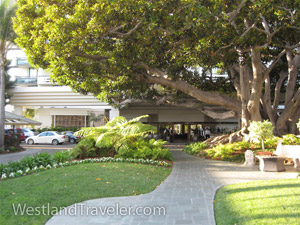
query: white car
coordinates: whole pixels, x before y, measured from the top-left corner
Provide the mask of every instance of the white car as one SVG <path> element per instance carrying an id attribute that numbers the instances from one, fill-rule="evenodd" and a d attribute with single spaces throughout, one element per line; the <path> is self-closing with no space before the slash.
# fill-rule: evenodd
<path id="1" fill-rule="evenodd" d="M 56 145 L 61 144 L 68 141 L 68 136 L 60 134 L 59 132 L 55 131 L 45 131 L 36 136 L 34 136 L 28 137 L 25 141 L 26 143 L 31 145 L 34 144 L 51 144 Z"/>
<path id="2" fill-rule="evenodd" d="M 25 136 L 25 138 L 33 136 L 35 136 L 35 132 L 30 128 L 22 128 L 23 132 Z"/>

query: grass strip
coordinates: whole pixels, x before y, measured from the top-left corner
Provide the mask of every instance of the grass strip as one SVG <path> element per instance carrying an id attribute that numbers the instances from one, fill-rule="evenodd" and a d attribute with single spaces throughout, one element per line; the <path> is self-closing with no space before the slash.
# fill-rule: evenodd
<path id="1" fill-rule="evenodd" d="M 31 224 L 44 224 L 52 216 L 38 215 L 33 216 L 23 215 L 14 216 L 13 204 L 17 204 L 26 205 L 32 207 L 40 207 L 48 204 L 52 207 L 64 207 L 87 200 L 106 197 L 127 196 L 143 194 L 153 191 L 171 172 L 171 168 L 130 163 L 91 163 L 89 164 L 82 164 L 54 169 L 49 170 L 27 176 L 20 177 L 0 182 L 0 224 Z"/>
<path id="2" fill-rule="evenodd" d="M 214 202 L 215 216 L 217 225 L 228 225 L 241 224 L 245 225 L 272 224 L 299 224 L 300 218 L 300 179 L 289 179 L 285 180 L 275 180 L 261 181 L 237 184 L 226 186 L 218 190 Z"/>

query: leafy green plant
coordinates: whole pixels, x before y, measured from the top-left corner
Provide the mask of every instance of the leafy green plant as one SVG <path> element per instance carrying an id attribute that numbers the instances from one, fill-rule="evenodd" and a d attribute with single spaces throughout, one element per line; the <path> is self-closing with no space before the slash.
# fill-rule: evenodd
<path id="1" fill-rule="evenodd" d="M 15 162 L 10 162 L 7 164 L 0 164 L 0 177 L 4 174 L 8 175 L 12 173 L 18 173 L 18 171 L 22 171 L 24 172 L 27 170 L 34 170 L 35 167 L 37 171 L 39 167 L 44 169 L 44 168 L 55 165 L 55 164 L 64 163 L 70 160 L 71 158 L 70 153 L 67 151 L 63 151 L 61 152 L 57 152 L 52 155 L 46 152 L 42 153 L 39 153 L 33 156 L 27 156 L 20 160 Z"/>
<path id="2" fill-rule="evenodd" d="M 274 149 L 276 149 L 278 142 L 278 140 L 281 138 L 277 137 L 273 137 L 273 138 L 266 139 L 264 142 L 265 148 Z"/>
<path id="3" fill-rule="evenodd" d="M 19 161 L 20 165 L 20 168 L 28 168 L 32 169 L 36 166 L 39 166 L 35 160 L 36 159 L 32 156 L 27 156 L 25 157 Z"/>
<path id="4" fill-rule="evenodd" d="M 54 161 L 52 157 L 49 153 L 45 152 L 41 152 L 43 153 L 39 153 L 33 156 L 34 160 L 36 164 L 36 165 L 41 166 L 41 165 L 45 167 L 46 166 L 49 164 L 49 165 L 53 165 Z"/>
<path id="5" fill-rule="evenodd" d="M 100 153 L 101 149 L 95 146 L 95 140 L 92 138 L 84 138 L 71 150 L 70 154 L 72 158 L 78 159 L 82 159 L 91 157 L 91 158 L 95 157 L 100 156 Z"/>
<path id="6" fill-rule="evenodd" d="M 285 135 L 283 136 L 283 140 L 282 144 L 285 145 L 300 145 L 300 138 L 299 138 L 292 134 L 287 134 L 289 135 Z"/>
<path id="7" fill-rule="evenodd" d="M 14 146 L 10 146 L 9 149 L 10 152 L 15 152 L 17 150 Z"/>
<path id="8" fill-rule="evenodd" d="M 208 156 L 214 159 L 221 158 L 219 159 L 225 160 L 229 160 L 232 155 L 235 151 L 234 146 L 233 144 L 228 144 L 222 145 L 224 144 L 220 144 L 211 149 L 207 150 Z"/>
<path id="9" fill-rule="evenodd" d="M 206 152 L 202 150 L 206 149 L 208 147 L 207 143 L 203 142 L 197 142 L 195 143 L 188 144 L 184 147 L 183 151 L 184 151 L 189 154 L 194 155 L 195 155 L 201 152 L 202 156 L 204 154 L 205 156 Z"/>
<path id="10" fill-rule="evenodd" d="M 255 151 L 260 148 L 260 144 L 258 143 L 252 143 L 244 141 L 240 142 L 230 143 L 224 144 L 220 144 L 212 148 L 203 150 L 207 153 L 207 156 L 213 159 L 218 159 L 227 161 L 231 161 L 240 162 L 244 161 L 244 152 L 248 149 Z M 266 146 L 273 148 L 272 150 L 276 149 L 277 142 L 276 142 L 272 139 L 267 139 L 266 142 Z M 273 144 L 276 146 L 274 148 Z"/>
<path id="11" fill-rule="evenodd" d="M 150 132 L 156 131 L 155 127 L 147 124 L 143 124 L 143 123 L 139 121 L 143 118 L 148 117 L 148 115 L 144 115 L 133 119 L 128 121 L 123 116 L 115 117 L 113 120 L 108 122 L 105 126 L 84 128 L 77 132 L 78 135 L 94 139 L 96 143 L 95 144 L 98 148 L 105 149 L 110 149 L 112 148 L 118 152 L 119 148 L 125 145 L 129 145 L 133 143 L 141 137 Z"/>
<path id="12" fill-rule="evenodd" d="M 77 132 L 76 134 L 86 137 L 72 150 L 72 155 L 76 158 L 81 158 L 101 156 L 112 156 L 116 154 L 116 157 L 123 158 L 152 159 L 152 160 L 161 159 L 170 160 L 172 159 L 171 152 L 162 146 L 167 142 L 160 140 L 150 139 L 149 141 L 146 137 L 149 132 L 156 131 L 155 127 L 147 124 L 143 124 L 140 120 L 149 116 L 145 115 L 145 116 L 138 117 L 128 121 L 123 117 L 117 117 L 110 121 L 105 126 L 84 128 Z"/>
<path id="13" fill-rule="evenodd" d="M 250 131 L 249 135 L 252 140 L 261 142 L 262 149 L 263 151 L 265 150 L 264 141 L 269 138 L 271 138 L 270 139 L 274 137 L 273 133 L 274 127 L 270 121 L 266 120 L 262 122 L 260 121 L 254 121 L 250 122 L 249 131 Z"/>
<path id="14" fill-rule="evenodd" d="M 52 153 L 52 158 L 55 163 L 63 163 L 72 159 L 71 152 L 68 150 L 64 151 L 59 151 L 53 154 Z"/>
<path id="15" fill-rule="evenodd" d="M 135 143 L 131 143 L 121 146 L 116 157 L 123 158 L 147 159 L 158 160 L 168 160 L 172 161 L 173 160 L 172 155 L 169 149 L 163 147 L 163 144 L 168 143 L 165 141 L 152 139 L 148 140 L 142 137 L 143 138 L 138 139 Z"/>
<path id="16" fill-rule="evenodd" d="M 0 147 L 0 153 L 4 153 L 4 151 L 5 151 L 3 147 Z"/>

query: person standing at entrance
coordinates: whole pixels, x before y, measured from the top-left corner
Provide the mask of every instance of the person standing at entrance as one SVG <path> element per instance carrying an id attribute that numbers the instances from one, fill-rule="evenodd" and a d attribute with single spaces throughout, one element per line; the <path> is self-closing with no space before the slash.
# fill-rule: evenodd
<path id="1" fill-rule="evenodd" d="M 210 129 L 207 127 L 206 127 L 204 132 L 205 134 L 205 139 L 209 139 L 211 134 Z"/>
<path id="2" fill-rule="evenodd" d="M 170 142 L 172 143 L 174 139 L 174 132 L 173 128 L 170 128 Z"/>
<path id="3" fill-rule="evenodd" d="M 167 140 L 168 142 L 170 131 L 169 133 L 169 129 L 166 127 L 164 131 L 164 140 L 166 141 Z"/>

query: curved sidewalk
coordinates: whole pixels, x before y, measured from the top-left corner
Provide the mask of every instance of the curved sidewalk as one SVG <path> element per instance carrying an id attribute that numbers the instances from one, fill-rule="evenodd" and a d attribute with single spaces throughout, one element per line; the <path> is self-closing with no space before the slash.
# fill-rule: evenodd
<path id="1" fill-rule="evenodd" d="M 244 167 L 240 164 L 202 159 L 190 156 L 173 147 L 172 151 L 175 161 L 173 169 L 170 175 L 157 189 L 150 193 L 137 196 L 107 198 L 91 200 L 70 206 L 60 213 L 63 215 L 55 215 L 45 224 L 50 225 L 65 225 L 90 224 L 117 225 L 121 224 L 136 225 L 160 225 L 185 224 L 206 225 L 215 224 L 213 205 L 214 196 L 217 189 L 224 185 L 257 180 L 295 178 L 298 174 L 291 167 L 291 171 L 278 173 L 268 172 L 267 173 L 258 171 L 258 167 Z M 146 214 L 150 212 L 150 207 L 162 207 L 166 210 L 165 215 L 151 215 L 145 216 L 136 215 L 124 216 L 125 211 L 131 208 L 136 209 L 136 207 L 144 207 Z M 112 212 L 108 213 L 109 207 L 118 211 L 117 213 Z M 100 215 L 106 210 L 108 215 Z M 76 216 L 73 210 L 78 210 Z M 102 210 L 95 211 L 96 207 Z M 68 213 L 72 215 L 64 215 Z M 141 213 L 142 208 L 139 208 Z M 111 213 L 115 214 L 112 217 Z"/>

